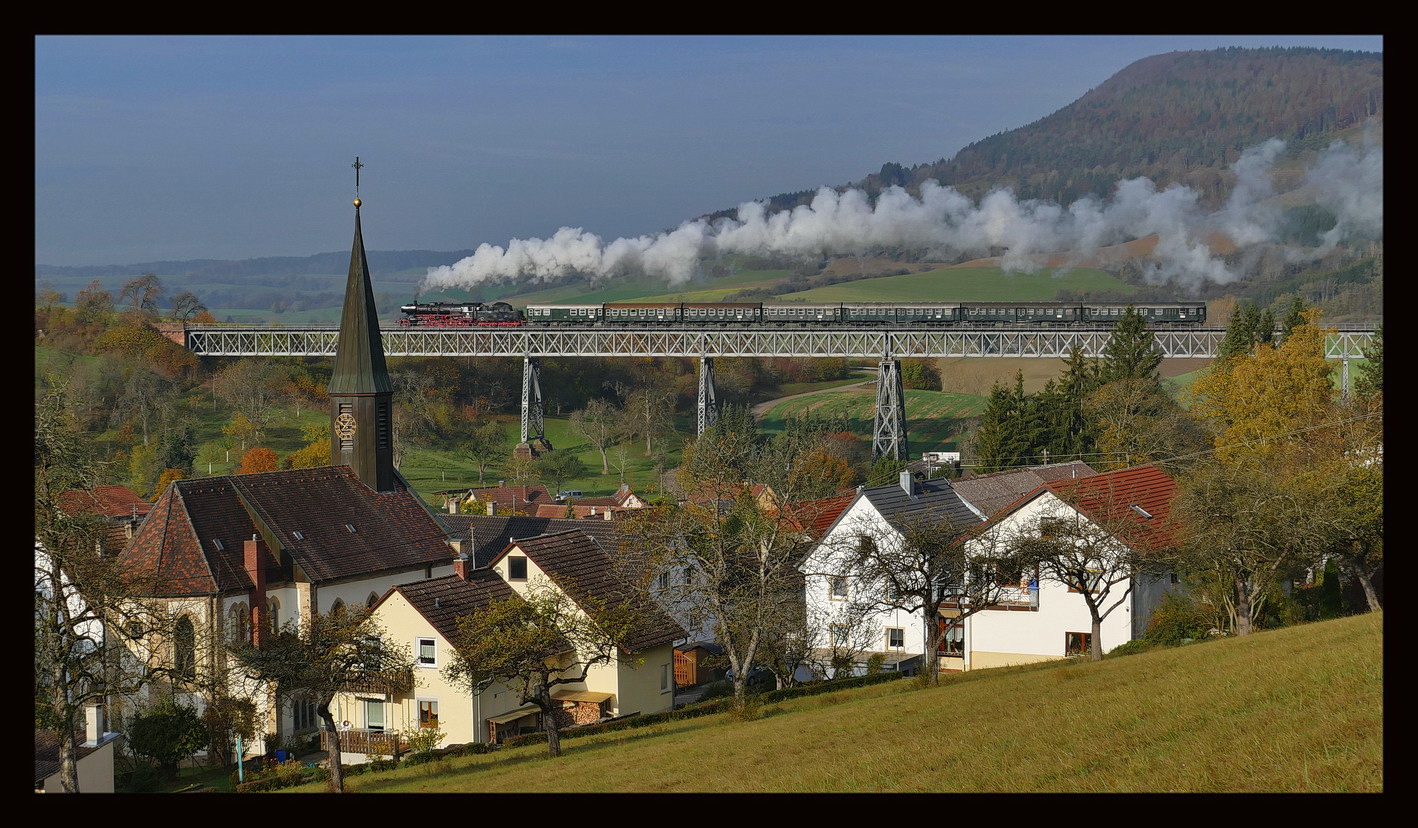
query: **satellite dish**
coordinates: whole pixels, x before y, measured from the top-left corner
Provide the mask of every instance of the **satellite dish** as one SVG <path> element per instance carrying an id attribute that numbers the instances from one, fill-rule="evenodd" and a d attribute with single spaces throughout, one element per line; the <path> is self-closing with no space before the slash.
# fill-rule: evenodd
<path id="1" fill-rule="evenodd" d="M 340 729 L 343 730 L 350 730 L 350 722 L 347 720 L 341 722 Z"/>

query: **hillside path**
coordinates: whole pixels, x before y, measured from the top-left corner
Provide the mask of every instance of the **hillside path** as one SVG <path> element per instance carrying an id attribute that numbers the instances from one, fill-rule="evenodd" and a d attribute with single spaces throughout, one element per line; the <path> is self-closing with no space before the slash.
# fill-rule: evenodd
<path id="1" fill-rule="evenodd" d="M 754 405 L 751 409 L 751 413 L 755 419 L 761 419 L 770 408 L 784 401 L 804 396 L 847 390 L 874 383 L 878 380 L 874 377 L 860 382 L 848 384 L 776 398 Z"/>

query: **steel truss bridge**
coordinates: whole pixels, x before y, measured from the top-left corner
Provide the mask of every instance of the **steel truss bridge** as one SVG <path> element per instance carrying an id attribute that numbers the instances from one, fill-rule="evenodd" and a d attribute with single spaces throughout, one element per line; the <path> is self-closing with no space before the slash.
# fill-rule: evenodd
<path id="1" fill-rule="evenodd" d="M 1111 335 L 1111 328 L 1004 329 L 1000 328 L 857 327 L 771 328 L 757 325 L 708 328 L 633 326 L 614 328 L 540 328 L 382 329 L 381 336 L 386 356 L 518 357 L 524 360 L 522 407 L 522 443 L 545 442 L 538 360 L 544 357 L 591 357 L 644 356 L 697 358 L 700 362 L 697 424 L 700 433 L 718 418 L 713 363 L 715 357 L 843 357 L 879 359 L 879 379 L 873 441 L 875 455 L 906 459 L 908 452 L 899 361 L 904 358 L 976 357 L 1017 358 L 1067 358 L 1076 347 L 1087 357 L 1101 357 Z M 277 356 L 334 357 L 339 333 L 337 326 L 276 327 L 221 325 L 190 325 L 170 333 L 196 355 L 212 357 Z M 1156 341 L 1165 358 L 1215 358 L 1226 330 L 1196 327 L 1187 330 L 1155 329 Z M 1348 386 L 1348 359 L 1359 358 L 1372 339 L 1375 325 L 1342 325 L 1327 338 L 1326 357 L 1343 361 L 1344 387 Z"/>

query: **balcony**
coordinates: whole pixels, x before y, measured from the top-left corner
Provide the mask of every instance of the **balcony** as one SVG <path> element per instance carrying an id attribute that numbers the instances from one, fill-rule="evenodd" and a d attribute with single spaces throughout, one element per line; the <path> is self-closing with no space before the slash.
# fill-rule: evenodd
<path id="1" fill-rule="evenodd" d="M 342 752 L 396 757 L 407 751 L 408 744 L 397 731 L 375 731 L 360 729 L 348 729 L 340 731 L 340 747 Z M 321 729 L 320 733 L 321 739 L 321 750 L 328 752 L 333 751 L 333 742 L 330 731 Z"/>

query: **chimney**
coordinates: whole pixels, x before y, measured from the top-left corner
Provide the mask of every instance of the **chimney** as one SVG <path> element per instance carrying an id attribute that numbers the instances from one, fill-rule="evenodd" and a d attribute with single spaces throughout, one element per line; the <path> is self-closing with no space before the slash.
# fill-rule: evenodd
<path id="1" fill-rule="evenodd" d="M 80 746 L 87 747 L 95 747 L 100 743 L 104 730 L 102 723 L 102 708 L 100 704 L 94 703 L 85 706 L 85 717 L 86 721 L 85 734 L 85 742 Z"/>
<path id="2" fill-rule="evenodd" d="M 267 618 L 265 568 L 266 553 L 263 544 L 253 532 L 252 538 L 244 543 L 244 562 L 246 571 L 253 584 L 250 594 L 252 644 L 259 647 L 263 644 L 266 634 Z"/>
<path id="3" fill-rule="evenodd" d="M 496 503 L 492 500 L 488 500 L 486 508 L 486 514 L 489 516 L 494 516 L 496 513 Z"/>
<path id="4" fill-rule="evenodd" d="M 454 572 L 460 579 L 467 580 L 470 567 L 470 561 L 467 553 L 460 552 L 456 557 L 454 563 Z"/>
<path id="5" fill-rule="evenodd" d="M 899 477 L 900 487 L 909 495 L 914 495 L 914 490 L 913 481 L 911 472 L 902 470 Z"/>

